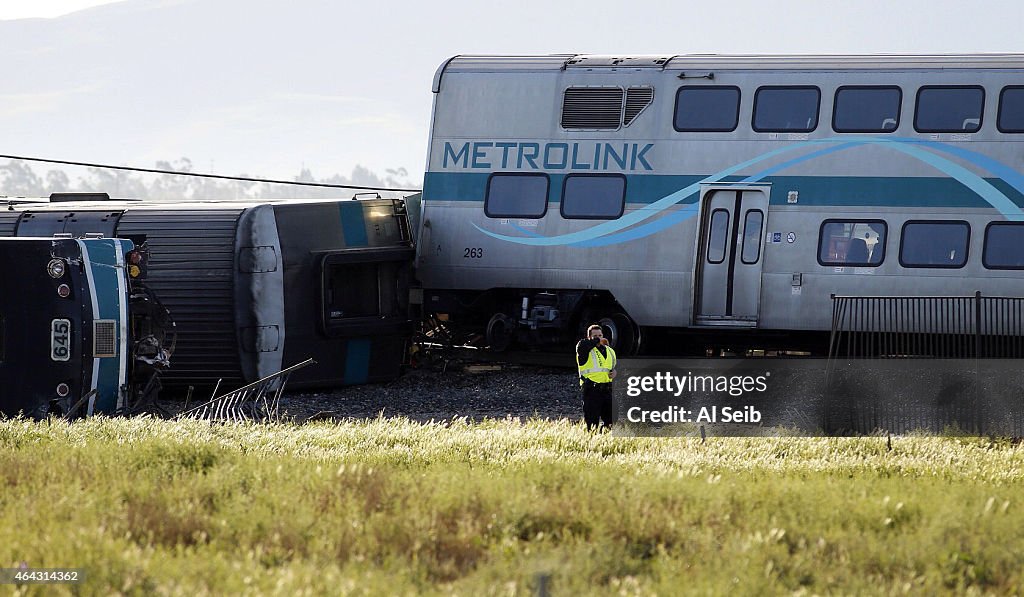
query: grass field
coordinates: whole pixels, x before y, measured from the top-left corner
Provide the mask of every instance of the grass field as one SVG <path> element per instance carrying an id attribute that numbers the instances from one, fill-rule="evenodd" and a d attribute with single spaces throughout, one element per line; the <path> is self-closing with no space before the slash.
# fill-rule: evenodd
<path id="1" fill-rule="evenodd" d="M 1024 446 L 978 438 L 893 438 L 890 451 L 884 438 L 817 438 L 649 439 L 591 435 L 575 424 L 548 421 L 421 424 L 400 420 L 267 426 L 99 418 L 73 423 L 0 420 L 0 566 L 75 567 L 87 569 L 84 585 L 23 586 L 20 593 L 141 594 L 396 594 L 529 595 L 542 575 L 549 575 L 550 594 L 847 594 L 1020 593 L 1024 588 Z"/>

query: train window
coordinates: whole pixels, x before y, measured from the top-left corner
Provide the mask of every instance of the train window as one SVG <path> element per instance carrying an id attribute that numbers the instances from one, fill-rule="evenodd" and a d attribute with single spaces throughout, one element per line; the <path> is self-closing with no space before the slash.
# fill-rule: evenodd
<path id="1" fill-rule="evenodd" d="M 742 264 L 756 264 L 760 257 L 763 217 L 763 212 L 760 210 L 747 210 L 744 221 L 743 244 L 741 258 Z"/>
<path id="2" fill-rule="evenodd" d="M 737 129 L 740 99 L 740 89 L 734 86 L 683 86 L 677 91 L 674 121 L 674 130 L 682 132 L 729 132 Z"/>
<path id="3" fill-rule="evenodd" d="M 355 263 L 353 264 L 331 264 L 327 266 L 326 276 L 325 303 L 326 319 L 331 320 L 348 318 L 377 316 L 381 314 L 379 277 L 381 263 Z"/>
<path id="4" fill-rule="evenodd" d="M 826 220 L 820 225 L 818 261 L 821 265 L 872 267 L 880 265 L 884 260 L 887 235 L 887 224 L 881 220 Z"/>
<path id="5" fill-rule="evenodd" d="M 905 267 L 942 268 L 962 268 L 967 262 L 970 233 L 969 223 L 962 221 L 909 221 L 903 225 L 900 253 L 900 264 Z"/>
<path id="6" fill-rule="evenodd" d="M 985 236 L 983 255 L 983 266 L 988 269 L 1024 269 L 1024 223 L 994 222 L 987 226 Z"/>
<path id="7" fill-rule="evenodd" d="M 493 174 L 488 181 L 484 206 L 486 216 L 494 218 L 505 217 L 528 218 L 542 218 L 547 211 L 549 178 L 544 174 Z"/>
<path id="8" fill-rule="evenodd" d="M 757 132 L 811 132 L 817 127 L 820 101 L 820 91 L 817 87 L 807 86 L 795 86 L 787 87 L 766 86 L 756 89 L 754 101 L 753 130 Z"/>
<path id="9" fill-rule="evenodd" d="M 717 209 L 712 212 L 710 224 L 710 232 L 708 244 L 707 257 L 709 263 L 716 264 L 722 263 L 725 258 L 729 221 L 729 212 L 724 209 Z"/>
<path id="10" fill-rule="evenodd" d="M 977 132 L 981 128 L 984 104 L 984 89 L 976 86 L 924 86 L 918 90 L 914 126 L 917 132 Z"/>
<path id="11" fill-rule="evenodd" d="M 614 219 L 620 217 L 624 210 L 626 181 L 625 176 L 617 174 L 609 175 L 569 175 L 565 177 L 561 207 L 562 217 L 573 219 Z"/>
<path id="12" fill-rule="evenodd" d="M 899 124 L 902 93 L 900 87 L 888 86 L 843 86 L 836 91 L 832 127 L 835 132 L 873 132 L 877 133 L 894 132 Z"/>
<path id="13" fill-rule="evenodd" d="M 1024 86 L 1008 86 L 1002 90 L 1000 96 L 999 109 L 997 121 L 997 127 L 1000 132 L 1007 133 L 1024 133 Z"/>

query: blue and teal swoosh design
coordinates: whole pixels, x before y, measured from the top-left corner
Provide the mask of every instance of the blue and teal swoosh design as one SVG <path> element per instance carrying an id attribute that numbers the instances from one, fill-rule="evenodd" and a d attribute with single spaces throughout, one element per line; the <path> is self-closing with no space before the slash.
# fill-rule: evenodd
<path id="1" fill-rule="evenodd" d="M 474 223 L 474 227 L 492 238 L 521 245 L 536 246 L 600 247 L 632 241 L 661 231 L 694 217 L 698 210 L 697 198 L 702 184 L 724 182 L 756 183 L 794 166 L 831 154 L 866 145 L 880 145 L 900 152 L 928 165 L 961 185 L 996 210 L 1009 221 L 1024 221 L 1024 211 L 996 185 L 942 154 L 957 158 L 992 174 L 1007 186 L 1024 196 L 1024 174 L 985 155 L 960 147 L 937 142 L 911 138 L 877 137 L 837 137 L 797 143 L 776 149 L 694 181 L 616 220 L 603 222 L 580 231 L 548 237 L 514 226 L 522 236 L 513 236 L 485 229 Z M 755 168 L 760 164 L 777 157 L 818 147 L 814 150 L 740 178 L 736 174 Z M 683 205 L 683 209 L 667 212 L 675 205 Z"/>

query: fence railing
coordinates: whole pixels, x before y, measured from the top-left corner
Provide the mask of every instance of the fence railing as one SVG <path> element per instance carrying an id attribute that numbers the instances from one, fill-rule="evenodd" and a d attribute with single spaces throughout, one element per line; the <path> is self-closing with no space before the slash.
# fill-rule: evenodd
<path id="1" fill-rule="evenodd" d="M 826 429 L 868 432 L 883 430 L 900 433 L 916 430 L 942 431 L 950 427 L 974 433 L 993 433 L 1017 436 L 1024 434 L 1024 368 L 1012 359 L 1024 359 L 1024 298 L 983 296 L 979 291 L 972 296 L 922 297 L 832 296 L 833 312 L 826 380 L 825 421 Z"/>
<path id="2" fill-rule="evenodd" d="M 911 357 L 916 356 L 938 358 L 1024 358 L 1024 298 L 983 296 L 978 292 L 973 296 L 927 297 L 896 297 L 832 296 L 833 308 L 829 357 Z"/>
<path id="3" fill-rule="evenodd" d="M 181 419 L 185 418 L 225 422 L 241 422 L 245 421 L 276 422 L 280 420 L 280 399 L 290 375 L 297 370 L 315 363 L 312 358 L 304 361 L 247 385 L 219 396 L 215 396 L 207 402 L 179 414 L 176 418 Z"/>

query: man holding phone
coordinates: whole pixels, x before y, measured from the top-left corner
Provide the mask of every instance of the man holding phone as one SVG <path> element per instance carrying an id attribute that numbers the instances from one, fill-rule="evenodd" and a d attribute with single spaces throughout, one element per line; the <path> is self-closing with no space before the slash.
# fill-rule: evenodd
<path id="1" fill-rule="evenodd" d="M 589 431 L 603 425 L 604 428 L 610 429 L 613 421 L 612 385 L 616 372 L 617 356 L 603 336 L 603 331 L 600 325 L 594 324 L 587 328 L 586 337 L 577 344 L 576 356 L 583 398 L 584 419 Z"/>

